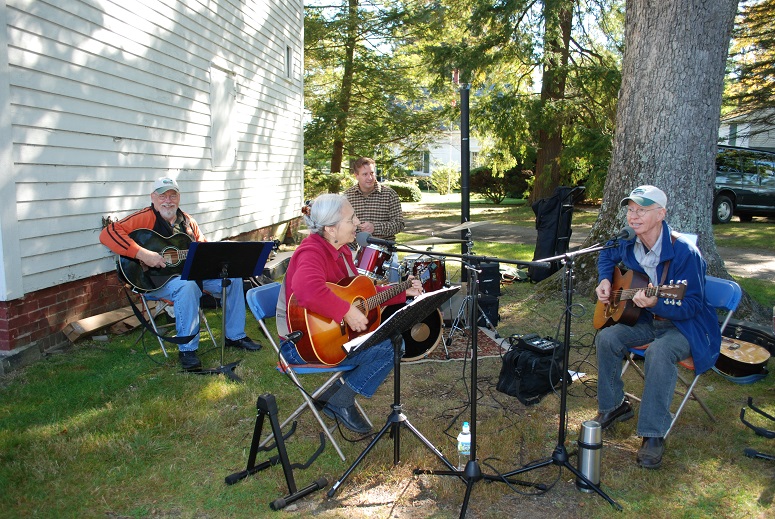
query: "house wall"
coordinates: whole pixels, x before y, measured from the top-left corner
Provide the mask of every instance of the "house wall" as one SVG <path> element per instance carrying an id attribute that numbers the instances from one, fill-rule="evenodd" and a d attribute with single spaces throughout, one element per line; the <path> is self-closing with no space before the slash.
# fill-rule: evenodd
<path id="1" fill-rule="evenodd" d="M 451 166 L 455 167 L 459 170 L 461 166 L 461 135 L 459 130 L 446 132 L 440 135 L 428 149 L 430 161 L 429 170 L 429 174 L 439 167 Z M 481 146 L 478 140 L 474 137 L 469 137 L 469 151 L 471 155 L 470 162 L 471 168 L 476 167 L 475 158 L 480 150 Z M 413 174 L 420 176 L 427 176 L 421 171 L 414 171 Z"/>
<path id="2" fill-rule="evenodd" d="M 775 151 L 775 128 L 770 127 L 766 127 L 760 124 L 753 124 L 741 119 L 733 119 L 731 120 L 722 122 L 719 129 L 719 143 L 729 145 L 771 151 Z"/>
<path id="3" fill-rule="evenodd" d="M 97 241 L 99 232 L 107 218 L 121 218 L 150 203 L 151 182 L 162 175 L 176 178 L 182 190 L 181 206 L 198 221 L 208 240 L 269 238 L 272 231 L 296 216 L 302 200 L 303 166 L 302 110 L 303 4 L 301 0 L 7 0 L 0 8 L 0 22 L 4 22 L 0 63 L 2 103 L 0 121 L 0 246 L 4 269 L 0 289 L 0 335 L 0 351 L 41 339 L 39 331 L 15 330 L 9 323 L 27 322 L 20 316 L 34 299 L 50 297 L 51 290 L 67 292 L 72 283 L 88 284 L 115 272 L 114 256 Z M 65 322 L 89 315 L 107 305 L 96 300 L 68 313 Z M 48 328 L 61 330 L 66 324 L 59 313 Z"/>

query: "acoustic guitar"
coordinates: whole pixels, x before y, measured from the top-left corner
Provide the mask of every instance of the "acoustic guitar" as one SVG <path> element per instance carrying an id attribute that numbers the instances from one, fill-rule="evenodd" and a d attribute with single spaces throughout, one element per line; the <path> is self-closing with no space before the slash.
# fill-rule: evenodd
<path id="1" fill-rule="evenodd" d="M 613 271 L 612 292 L 608 304 L 597 302 L 593 319 L 593 325 L 597 330 L 618 323 L 622 323 L 631 326 L 637 322 L 641 309 L 632 303 L 632 299 L 638 292 L 643 291 L 650 297 L 655 296 L 666 299 L 671 303 L 679 304 L 685 295 L 686 283 L 682 282 L 654 287 L 648 287 L 649 279 L 645 274 L 631 270 L 623 274 L 617 266 Z"/>
<path id="2" fill-rule="evenodd" d="M 287 313 L 291 331 L 303 331 L 303 336 L 296 344 L 297 351 L 306 362 L 336 365 L 345 359 L 346 355 L 343 344 L 359 336 L 376 330 L 381 320 L 381 305 L 411 287 L 412 281 L 408 280 L 393 286 L 388 290 L 377 292 L 373 281 L 365 275 L 341 279 L 338 283 L 327 283 L 328 287 L 340 298 L 356 306 L 367 318 L 369 322 L 367 329 L 362 332 L 353 331 L 344 321 L 336 322 L 328 318 L 310 311 L 298 305 L 294 293 L 289 299 Z"/>
<path id="3" fill-rule="evenodd" d="M 762 373 L 770 357 L 769 351 L 765 348 L 759 345 L 737 339 L 722 337 L 720 354 L 714 366 L 724 374 L 734 377 L 743 377 Z"/>
<path id="4" fill-rule="evenodd" d="M 120 277 L 129 283 L 139 292 L 148 292 L 156 290 L 162 287 L 173 277 L 181 274 L 189 247 L 193 240 L 186 233 L 176 233 L 169 237 L 165 237 L 149 229 L 137 229 L 129 233 L 130 237 L 141 246 L 162 255 L 167 263 L 167 267 L 159 268 L 149 267 L 137 259 L 124 256 L 119 256 L 117 260 L 117 268 Z"/>

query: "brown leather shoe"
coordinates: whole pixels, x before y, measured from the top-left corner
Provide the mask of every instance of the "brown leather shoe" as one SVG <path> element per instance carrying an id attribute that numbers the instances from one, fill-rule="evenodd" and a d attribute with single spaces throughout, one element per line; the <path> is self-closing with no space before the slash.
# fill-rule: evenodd
<path id="1" fill-rule="evenodd" d="M 619 407 L 612 411 L 607 413 L 598 413 L 593 420 L 600 424 L 602 431 L 608 428 L 616 422 L 623 422 L 633 417 L 634 413 L 627 397 L 625 397 L 624 401 Z"/>
<path id="2" fill-rule="evenodd" d="M 651 469 L 656 469 L 660 467 L 662 462 L 662 458 L 665 448 L 665 439 L 661 437 L 644 437 L 643 440 L 642 445 L 637 454 L 637 462 L 641 467 Z"/>

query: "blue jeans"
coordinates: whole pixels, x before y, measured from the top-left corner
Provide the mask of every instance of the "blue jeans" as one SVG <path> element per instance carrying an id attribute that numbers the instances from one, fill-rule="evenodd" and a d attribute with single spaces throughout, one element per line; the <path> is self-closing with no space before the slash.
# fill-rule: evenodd
<path id="1" fill-rule="evenodd" d="M 358 349 L 350 356 L 344 359 L 339 366 L 356 366 L 352 370 L 345 372 L 342 379 L 353 391 L 367 398 L 371 398 L 378 388 L 387 377 L 393 368 L 394 352 L 392 341 L 388 339 L 365 349 Z M 307 364 L 299 354 L 294 344 L 289 341 L 283 341 L 280 348 L 282 355 L 288 363 L 294 365 Z M 404 351 L 404 343 L 402 339 L 401 348 L 401 356 Z"/>
<path id="2" fill-rule="evenodd" d="M 196 335 L 191 341 L 185 344 L 179 345 L 179 351 L 194 351 L 198 349 L 199 341 L 199 320 L 200 299 L 202 292 L 195 281 L 183 281 L 177 275 L 161 288 L 145 295 L 150 300 L 164 299 L 172 301 L 174 305 L 177 336 Z M 225 334 L 227 339 L 237 340 L 246 337 L 244 330 L 246 311 L 242 278 L 234 278 L 226 289 L 226 311 Z M 221 279 L 214 279 L 202 281 L 204 289 L 215 296 L 221 297 Z"/>
<path id="3" fill-rule="evenodd" d="M 599 330 L 595 341 L 597 350 L 598 370 L 598 409 L 602 414 L 615 410 L 624 400 L 624 385 L 621 377 L 622 361 L 628 353 L 626 348 L 651 344 L 645 351 L 645 380 L 637 427 L 637 435 L 643 437 L 664 437 L 669 427 L 671 420 L 670 405 L 672 401 L 678 373 L 677 363 L 691 355 L 689 342 L 670 321 L 642 320 L 632 326 L 619 324 Z"/>

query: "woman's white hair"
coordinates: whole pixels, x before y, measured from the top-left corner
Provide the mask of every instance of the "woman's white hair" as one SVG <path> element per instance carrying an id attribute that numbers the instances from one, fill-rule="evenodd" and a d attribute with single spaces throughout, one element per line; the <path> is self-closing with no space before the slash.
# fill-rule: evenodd
<path id="1" fill-rule="evenodd" d="M 311 233 L 322 235 L 326 226 L 335 226 L 341 219 L 342 208 L 349 202 L 344 195 L 338 194 L 321 194 L 310 203 L 309 214 L 304 215 L 305 222 Z"/>

